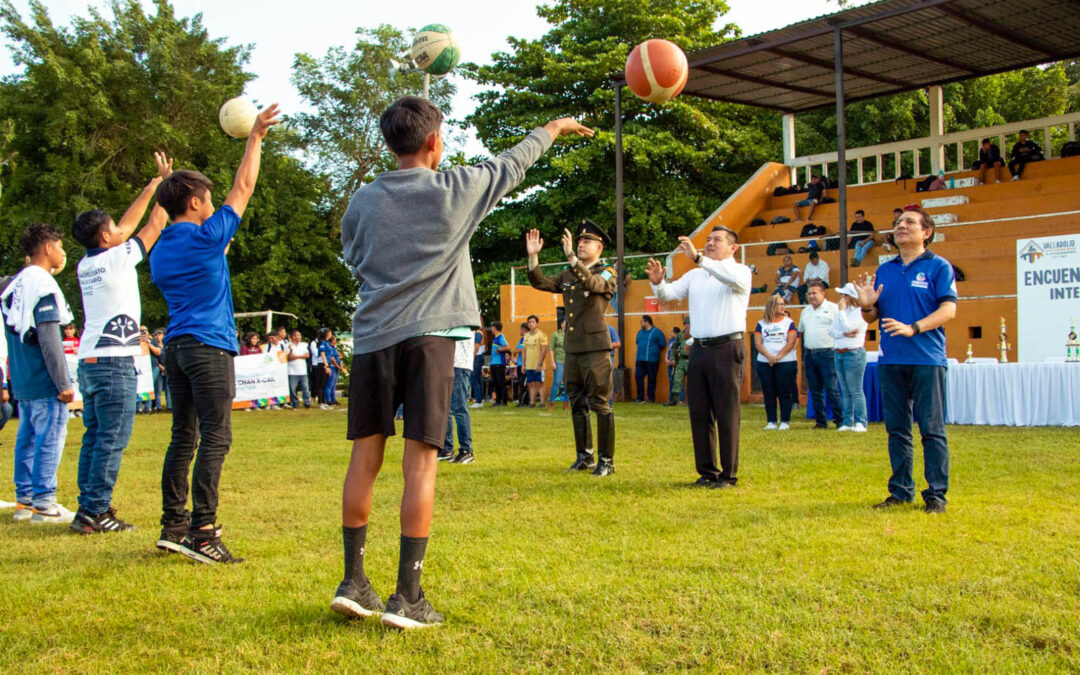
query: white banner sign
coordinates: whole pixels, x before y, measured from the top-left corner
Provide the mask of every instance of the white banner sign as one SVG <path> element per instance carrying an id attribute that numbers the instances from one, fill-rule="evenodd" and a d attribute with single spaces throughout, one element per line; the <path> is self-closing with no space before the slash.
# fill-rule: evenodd
<path id="1" fill-rule="evenodd" d="M 255 405 L 262 403 L 282 403 L 287 400 L 289 393 L 287 366 L 276 354 L 261 353 L 234 357 L 234 364 L 236 387 L 236 394 L 233 404 L 251 402 Z"/>
<path id="2" fill-rule="evenodd" d="M 154 390 L 152 364 L 149 354 L 134 357 L 134 364 L 136 371 L 136 393 L 138 401 L 148 401 L 153 399 Z M 70 354 L 65 354 L 69 375 L 72 380 L 74 392 L 74 399 L 68 409 L 81 410 L 83 398 L 78 381 L 78 356 Z"/>
<path id="3" fill-rule="evenodd" d="M 1066 356 L 1066 344 L 1073 326 L 1080 326 L 1080 234 L 1073 234 L 1017 240 L 1017 270 L 1018 360 L 1024 362 L 1042 362 L 1048 360 L 1064 360 Z"/>

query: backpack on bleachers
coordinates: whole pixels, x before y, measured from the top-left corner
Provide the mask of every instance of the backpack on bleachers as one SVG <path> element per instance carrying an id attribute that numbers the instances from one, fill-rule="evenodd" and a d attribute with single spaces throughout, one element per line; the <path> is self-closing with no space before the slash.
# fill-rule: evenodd
<path id="1" fill-rule="evenodd" d="M 767 224 L 765 220 L 761 218 L 755 218 L 749 223 L 749 227 L 755 227 L 764 226 Z"/>
<path id="2" fill-rule="evenodd" d="M 804 238 L 815 237 L 823 235 L 827 232 L 825 226 L 819 226 L 812 223 L 807 223 L 802 229 L 800 233 L 800 238 Z"/>
<path id="3" fill-rule="evenodd" d="M 775 243 L 769 244 L 767 248 L 767 256 L 774 256 L 781 253 L 786 254 L 792 254 L 793 252 L 786 242 L 776 242 Z"/>
<path id="4" fill-rule="evenodd" d="M 932 175 L 930 175 L 916 183 L 916 192 L 926 192 L 930 190 L 930 186 L 934 181 L 936 177 Z"/>
<path id="5" fill-rule="evenodd" d="M 790 218 L 785 216 L 779 215 L 773 218 L 770 222 L 775 225 L 776 224 L 790 223 Z"/>
<path id="6" fill-rule="evenodd" d="M 1076 141 L 1069 141 L 1062 146 L 1060 156 L 1064 158 L 1067 157 L 1080 156 L 1080 142 Z"/>

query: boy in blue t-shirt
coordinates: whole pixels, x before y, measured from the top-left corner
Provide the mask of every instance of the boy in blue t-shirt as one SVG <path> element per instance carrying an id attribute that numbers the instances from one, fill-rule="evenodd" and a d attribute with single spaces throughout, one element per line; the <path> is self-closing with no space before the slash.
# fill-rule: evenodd
<path id="1" fill-rule="evenodd" d="M 507 355 L 511 350 L 505 337 L 502 333 L 503 325 L 501 321 L 495 321 L 491 323 L 493 337 L 489 364 L 492 384 L 496 394 L 495 406 L 505 406 L 507 402 L 506 379 L 506 363 Z"/>
<path id="2" fill-rule="evenodd" d="M 229 270 L 225 254 L 253 192 L 259 171 L 262 143 L 270 126 L 278 123 L 279 106 L 273 104 L 257 115 L 233 184 L 220 210 L 214 210 L 211 194 L 212 183 L 198 171 L 176 170 L 157 187 L 156 200 L 172 219 L 150 254 L 151 277 L 168 304 L 169 320 L 163 349 L 173 420 L 171 441 L 165 457 L 162 478 L 163 503 L 162 530 L 157 546 L 208 564 L 243 562 L 231 554 L 221 540 L 216 520 L 219 482 L 224 458 L 231 444 L 231 407 L 235 392 L 233 357 L 238 353 Z M 189 490 L 188 473 L 198 445 L 198 456 L 191 482 L 192 509 L 189 515 L 186 506 Z"/>
<path id="3" fill-rule="evenodd" d="M 71 523 L 74 513 L 56 502 L 57 472 L 67 434 L 68 405 L 75 397 L 64 354 L 60 326 L 73 322 L 71 311 L 54 277 L 67 265 L 61 232 L 53 226 L 32 223 L 22 234 L 21 245 L 30 262 L 1 289 L 0 300 L 6 342 L 8 346 L 12 394 L 18 402 L 20 420 L 14 452 L 15 520 L 29 520 L 33 523 Z"/>

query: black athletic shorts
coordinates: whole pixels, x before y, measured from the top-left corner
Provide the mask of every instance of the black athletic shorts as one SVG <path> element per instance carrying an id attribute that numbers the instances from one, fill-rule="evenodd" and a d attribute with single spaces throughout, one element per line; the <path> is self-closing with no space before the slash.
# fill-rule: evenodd
<path id="1" fill-rule="evenodd" d="M 354 355 L 351 370 L 348 405 L 348 440 L 354 440 L 377 434 L 395 436 L 395 414 L 399 404 L 404 406 L 404 437 L 439 448 L 444 445 L 454 379 L 454 365 L 455 341 L 447 337 L 423 336 L 408 339 L 379 351 Z"/>

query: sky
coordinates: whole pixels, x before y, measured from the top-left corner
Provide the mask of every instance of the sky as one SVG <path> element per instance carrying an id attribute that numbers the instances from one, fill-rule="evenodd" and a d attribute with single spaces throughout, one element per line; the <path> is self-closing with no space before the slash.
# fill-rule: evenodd
<path id="1" fill-rule="evenodd" d="M 463 50 L 462 60 L 489 64 L 491 53 L 508 50 L 507 36 L 534 40 L 547 32 L 548 24 L 536 15 L 537 0 L 471 0 L 455 3 L 415 0 L 407 2 L 350 0 L 172 0 L 178 17 L 203 13 L 203 22 L 212 37 L 222 37 L 230 44 L 252 44 L 254 48 L 247 70 L 257 76 L 244 93 L 262 104 L 278 101 L 286 113 L 303 109 L 305 104 L 289 81 L 294 53 L 302 52 L 321 57 L 330 47 L 354 45 L 357 26 L 373 27 L 385 22 L 403 29 L 418 28 L 428 23 L 444 23 L 453 30 Z M 738 24 L 747 36 L 839 10 L 837 0 L 729 0 L 730 11 L 721 20 Z M 54 24 L 67 25 L 73 15 L 85 15 L 87 6 L 106 7 L 104 0 L 44 0 Z M 457 78 L 458 93 L 453 102 L 453 117 L 460 120 L 476 107 L 472 98 L 480 88 L 463 78 Z M 469 131 L 465 151 L 469 157 L 488 153 Z M 0 50 L 0 75 L 16 72 L 8 49 Z M 29 16 L 29 0 L 13 0 L 24 19 Z M 153 3 L 142 0 L 150 12 Z"/>

